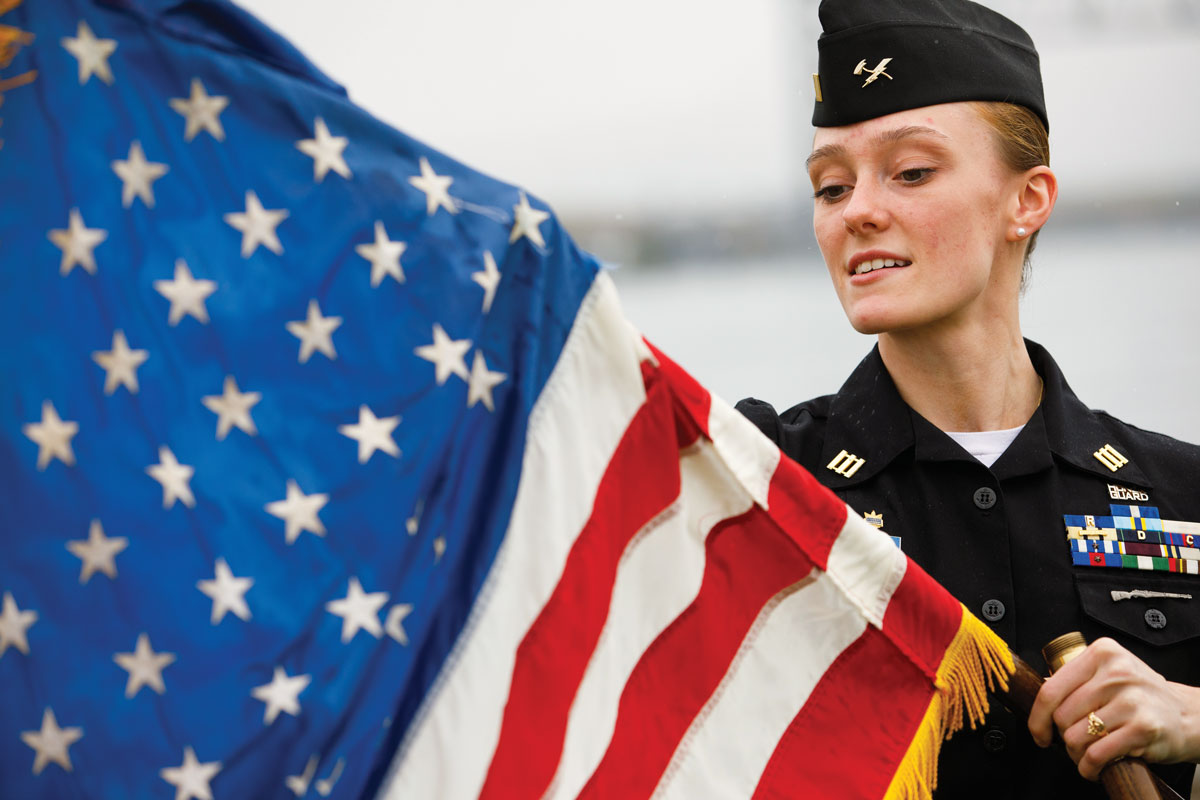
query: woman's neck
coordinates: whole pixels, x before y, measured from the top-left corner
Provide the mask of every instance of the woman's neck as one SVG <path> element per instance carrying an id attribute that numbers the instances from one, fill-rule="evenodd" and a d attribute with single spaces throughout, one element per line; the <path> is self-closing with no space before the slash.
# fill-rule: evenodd
<path id="1" fill-rule="evenodd" d="M 902 397 L 908 405 L 941 430 L 959 432 L 1001 430 L 1017 427 L 1027 422 L 1041 401 L 1042 384 L 1030 360 L 1018 325 L 978 326 L 953 332 L 920 330 L 880 333 L 879 345 L 882 358 Z"/>

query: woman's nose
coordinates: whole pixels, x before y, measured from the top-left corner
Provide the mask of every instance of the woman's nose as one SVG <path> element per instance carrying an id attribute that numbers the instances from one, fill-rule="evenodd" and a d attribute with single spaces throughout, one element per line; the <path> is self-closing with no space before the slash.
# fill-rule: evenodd
<path id="1" fill-rule="evenodd" d="M 850 231 L 860 234 L 879 231 L 886 228 L 889 223 L 890 217 L 886 207 L 886 198 L 881 188 L 868 181 L 860 181 L 851 192 L 843 208 L 843 220 Z"/>

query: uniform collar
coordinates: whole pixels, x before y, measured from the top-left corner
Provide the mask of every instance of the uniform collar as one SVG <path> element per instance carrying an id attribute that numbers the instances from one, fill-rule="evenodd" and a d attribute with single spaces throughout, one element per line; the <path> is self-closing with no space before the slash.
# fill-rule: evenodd
<path id="1" fill-rule="evenodd" d="M 886 369 L 876 346 L 860 363 L 831 401 L 820 469 L 824 483 L 834 488 L 850 487 L 870 479 L 907 451 L 917 461 L 974 461 L 971 456 L 943 432 L 906 405 Z M 1042 403 L 1013 443 L 991 468 L 999 479 L 1029 474 L 1051 467 L 1055 456 L 1081 469 L 1112 480 L 1153 488 L 1137 464 L 1127 462 L 1114 473 L 1094 454 L 1106 445 L 1127 453 L 1095 412 L 1088 409 L 1073 393 L 1052 357 L 1038 344 L 1025 339 L 1031 361 L 1044 382 Z"/>
<path id="2" fill-rule="evenodd" d="M 1153 488 L 1153 484 L 1138 465 L 1130 460 L 1114 471 L 1105 465 L 1104 460 L 1096 455 L 1106 447 L 1112 448 L 1125 459 L 1129 458 L 1131 450 L 1113 427 L 1105 424 L 1099 412 L 1093 411 L 1083 404 L 1070 388 L 1057 364 L 1045 349 L 1032 341 L 1025 340 L 1032 363 L 1044 380 L 1044 395 L 1038 416 L 1043 417 L 1047 445 L 1056 456 L 1072 465 L 1110 480 L 1135 484 L 1144 488 Z"/>

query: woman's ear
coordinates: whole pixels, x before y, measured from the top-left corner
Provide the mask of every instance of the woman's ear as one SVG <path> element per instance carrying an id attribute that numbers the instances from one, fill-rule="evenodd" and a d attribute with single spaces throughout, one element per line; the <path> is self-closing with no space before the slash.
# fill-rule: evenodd
<path id="1" fill-rule="evenodd" d="M 1016 204 L 1010 224 L 1009 238 L 1013 241 L 1021 240 L 1038 231 L 1048 219 L 1056 202 L 1058 189 L 1056 175 L 1046 166 L 1038 166 L 1027 171 L 1023 177 L 1023 182 L 1019 185 Z"/>

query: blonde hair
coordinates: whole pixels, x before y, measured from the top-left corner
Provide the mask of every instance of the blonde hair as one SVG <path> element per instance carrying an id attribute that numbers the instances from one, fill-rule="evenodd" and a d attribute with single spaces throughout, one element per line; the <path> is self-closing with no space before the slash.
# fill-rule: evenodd
<path id="1" fill-rule="evenodd" d="M 971 105 L 992 130 L 1002 160 L 1009 169 L 1021 173 L 1038 166 L 1050 166 L 1050 154 L 1048 130 L 1039 117 L 1031 110 L 1023 106 L 1002 102 L 973 101 Z M 1030 257 L 1034 250 L 1039 232 L 1035 231 L 1029 238 L 1025 252 L 1021 284 L 1023 289 L 1028 280 L 1030 271 Z"/>

